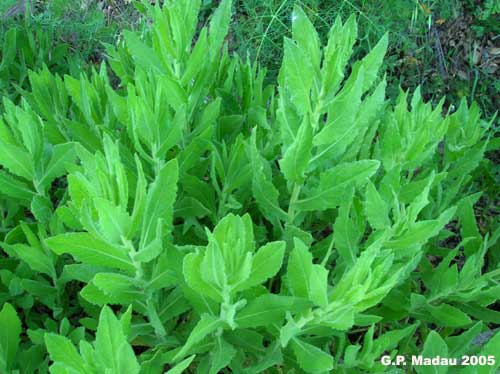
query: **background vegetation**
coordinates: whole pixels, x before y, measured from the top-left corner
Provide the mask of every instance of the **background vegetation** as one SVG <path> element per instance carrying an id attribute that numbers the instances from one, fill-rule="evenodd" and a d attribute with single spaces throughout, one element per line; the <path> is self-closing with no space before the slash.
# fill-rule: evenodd
<path id="1" fill-rule="evenodd" d="M 354 59 L 364 55 L 380 38 L 385 32 L 389 32 L 390 44 L 385 63 L 388 76 L 388 96 L 395 99 L 400 87 L 414 89 L 420 85 L 424 99 L 431 100 L 446 96 L 445 108 L 456 107 L 462 97 L 478 102 L 485 117 L 491 117 L 497 110 L 500 97 L 500 2 L 493 0 L 389 0 L 385 1 L 363 0 L 334 0 L 330 1 L 310 0 L 237 0 L 233 7 L 234 16 L 229 37 L 231 49 L 260 63 L 268 69 L 268 81 L 274 79 L 281 63 L 283 37 L 291 35 L 290 16 L 294 4 L 301 5 L 315 25 L 323 42 L 335 17 L 340 16 L 345 19 L 353 13 L 357 18 L 360 38 L 355 48 Z M 103 43 L 113 43 L 120 39 L 121 31 L 128 29 L 142 29 L 144 20 L 131 1 L 125 0 L 39 0 L 35 1 L 3 0 L 0 4 L 0 12 L 3 16 L 0 25 L 0 40 L 5 40 L 7 30 L 13 27 L 17 29 L 24 56 L 18 58 L 29 68 L 36 70 L 44 63 L 55 72 L 78 72 L 80 68 L 101 61 L 104 51 Z M 218 0 L 203 0 L 200 27 L 218 4 Z M 26 50 L 26 40 L 36 43 L 37 52 L 33 58 Z M 29 16 L 23 16 L 27 5 L 30 10 Z"/>

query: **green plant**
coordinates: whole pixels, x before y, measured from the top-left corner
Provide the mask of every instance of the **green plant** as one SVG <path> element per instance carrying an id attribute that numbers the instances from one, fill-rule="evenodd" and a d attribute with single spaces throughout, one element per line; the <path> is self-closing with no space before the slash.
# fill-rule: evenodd
<path id="1" fill-rule="evenodd" d="M 0 33 L 1 56 L 0 71 L 0 91 L 2 95 L 16 101 L 19 98 L 20 90 L 29 88 L 28 74 L 30 70 L 35 70 L 42 69 L 45 65 L 54 72 L 63 73 L 80 70 L 82 67 L 81 61 L 76 57 L 68 56 L 68 45 L 64 43 L 56 43 L 54 34 L 49 31 L 35 25 L 31 23 L 30 19 L 27 17 L 24 22 L 17 25 L 12 25 L 3 32 Z"/>
<path id="2" fill-rule="evenodd" d="M 389 42 L 386 34 L 365 57 L 349 64 L 357 34 L 356 19 L 336 19 L 324 45 L 302 8 L 293 8 L 292 39 L 285 39 L 277 90 L 265 84 L 265 70 L 229 54 L 225 40 L 231 20 L 231 2 L 223 0 L 206 26 L 197 31 L 199 0 L 182 0 L 155 7 L 144 1 L 138 8 L 154 20 L 143 35 L 126 31 L 123 43 L 107 49 L 109 65 L 121 83 L 111 86 L 106 65 L 78 77 L 52 75 L 47 69 L 30 73 L 30 87 L 17 107 L 6 98 L 0 128 L 1 265 L 0 276 L 0 368 L 4 371 L 68 373 L 225 373 L 329 372 L 356 373 L 404 372 L 404 368 L 382 365 L 381 354 L 458 356 L 474 354 L 493 357 L 497 362 L 479 369 L 493 374 L 500 363 L 496 351 L 500 334 L 492 332 L 500 319 L 495 308 L 500 274 L 498 267 L 499 226 L 481 234 L 473 210 L 480 195 L 471 176 L 484 159 L 490 124 L 480 119 L 478 107 L 463 102 L 455 113 L 442 116 L 443 100 L 436 107 L 424 102 L 418 89 L 411 96 L 401 91 L 394 107 L 385 100 L 386 81 L 379 72 Z M 477 345 L 474 338 L 492 334 L 486 345 Z M 474 367 L 455 367 L 463 373 L 473 372 Z"/>
<path id="3" fill-rule="evenodd" d="M 81 2 L 49 1 L 36 4 L 26 3 L 27 8 L 23 8 L 24 2 L 7 3 L 0 10 L 3 22 L 0 26 L 0 44 L 2 48 L 0 55 L 0 93 L 17 103 L 22 90 L 31 90 L 29 79 L 29 71 L 40 71 L 46 67 L 49 71 L 62 75 L 67 74 L 78 76 L 82 70 L 90 70 L 94 65 L 98 65 L 104 52 L 103 43 L 114 43 L 119 37 L 118 25 L 125 28 L 132 29 L 139 26 L 141 22 L 140 18 L 131 6 L 115 6 L 116 12 L 111 19 L 106 19 L 105 10 L 99 8 L 97 2 Z"/>

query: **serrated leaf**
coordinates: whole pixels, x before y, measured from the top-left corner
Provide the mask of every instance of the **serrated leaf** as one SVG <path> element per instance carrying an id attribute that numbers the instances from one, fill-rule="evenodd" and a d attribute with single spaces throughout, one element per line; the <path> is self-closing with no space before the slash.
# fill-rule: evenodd
<path id="1" fill-rule="evenodd" d="M 133 303 L 135 301 L 140 301 L 144 299 L 144 290 L 140 289 L 137 284 L 137 281 L 124 275 L 112 273 L 99 273 L 93 278 L 92 282 L 99 290 L 112 297 L 114 302 L 118 302 L 121 304 Z"/>
<path id="2" fill-rule="evenodd" d="M 133 351 L 127 340 L 120 322 L 115 316 L 109 307 L 105 306 L 102 310 L 99 317 L 99 322 L 96 334 L 95 345 L 95 357 L 97 362 L 108 372 L 115 374 L 126 372 L 133 374 L 139 373 L 140 367 Z"/>
<path id="3" fill-rule="evenodd" d="M 297 338 L 291 340 L 290 344 L 300 367 L 307 373 L 322 373 L 327 372 L 333 369 L 333 357 L 315 346 Z"/>
<path id="4" fill-rule="evenodd" d="M 210 22 L 209 33 L 209 37 L 208 37 L 210 48 L 211 53 L 215 56 L 219 51 L 228 32 L 230 20 L 231 20 L 231 0 L 223 0 L 218 7 L 214 13 Z"/>
<path id="5" fill-rule="evenodd" d="M 103 266 L 125 270 L 131 272 L 135 272 L 135 268 L 130 258 L 124 248 L 112 245 L 98 239 L 87 233 L 66 233 L 46 239 L 47 246 L 56 254 L 69 253 L 81 261 L 93 265 Z"/>
<path id="6" fill-rule="evenodd" d="M 373 84 L 377 78 L 379 70 L 382 64 L 385 55 L 387 50 L 388 42 L 388 33 L 385 33 L 382 37 L 366 56 L 359 62 L 354 65 L 352 74 L 356 74 L 358 71 L 363 70 L 364 79 L 363 82 L 363 92 L 366 92 Z"/>
<path id="7" fill-rule="evenodd" d="M 0 140 L 0 165 L 9 170 L 13 174 L 24 178 L 30 181 L 33 179 L 34 175 L 33 163 L 27 151 L 23 150 L 22 148 L 15 145 L 4 142 L 5 141 Z"/>
<path id="8" fill-rule="evenodd" d="M 299 6 L 295 5 L 292 14 L 292 34 L 294 39 L 303 51 L 306 51 L 308 56 L 310 56 L 312 64 L 315 69 L 319 69 L 320 61 L 320 40 L 318 34 L 313 25 L 305 13 Z"/>
<path id="9" fill-rule="evenodd" d="M 92 374 L 91 370 L 79 354 L 71 341 L 67 337 L 51 333 L 46 333 L 44 336 L 45 343 L 51 359 L 55 365 L 59 365 L 71 370 L 71 373 Z M 51 372 L 55 372 L 52 365 Z"/>
<path id="10" fill-rule="evenodd" d="M 323 77 L 323 90 L 329 97 L 333 97 L 340 84 L 344 77 L 344 69 L 352 53 L 357 34 L 357 25 L 355 16 L 353 13 L 343 26 L 340 17 L 336 18 L 334 23 L 329 32 L 327 45 L 325 50 L 322 69 Z"/>
<path id="11" fill-rule="evenodd" d="M 368 182 L 365 195 L 365 202 L 364 206 L 367 219 L 371 226 L 376 229 L 382 230 L 390 226 L 389 213 L 389 208 L 386 202 L 384 201 L 375 187 L 372 182 Z"/>
<path id="12" fill-rule="evenodd" d="M 268 243 L 259 249 L 253 258 L 252 263 L 252 268 L 250 273 L 250 277 L 239 286 L 238 285 L 237 290 L 241 290 L 262 284 L 263 282 L 272 277 L 278 272 L 281 267 L 285 251 L 285 243 L 281 241 L 275 242 Z"/>
<path id="13" fill-rule="evenodd" d="M 9 197 L 25 201 L 31 201 L 34 193 L 28 185 L 16 179 L 11 175 L 0 169 L 0 193 L 5 195 Z"/>
<path id="14" fill-rule="evenodd" d="M 324 146 L 319 148 L 320 153 L 313 158 L 320 158 L 322 153 L 332 152 L 336 155 L 341 155 L 347 148 L 355 138 L 359 130 L 359 127 L 356 119 L 361 101 L 363 82 L 363 71 L 361 71 L 352 82 L 348 81 L 340 93 L 337 95 L 328 108 L 328 120 L 324 126 L 314 137 L 313 143 L 317 146 Z"/>
<path id="15" fill-rule="evenodd" d="M 297 109 L 299 113 L 303 114 L 310 110 L 311 105 L 309 96 L 313 81 L 313 68 L 309 57 L 299 48 L 295 42 L 285 37 L 284 42 L 284 55 L 281 74 L 283 74 L 286 85 L 290 95 L 290 99 Z"/>
<path id="16" fill-rule="evenodd" d="M 380 162 L 376 160 L 363 160 L 349 163 L 344 163 L 333 168 L 321 174 L 320 179 L 319 186 L 310 192 L 305 198 L 298 200 L 295 204 L 296 208 L 304 211 L 319 210 L 323 210 L 336 207 L 340 202 L 344 201 L 345 196 L 351 187 L 363 185 L 379 168 Z"/>

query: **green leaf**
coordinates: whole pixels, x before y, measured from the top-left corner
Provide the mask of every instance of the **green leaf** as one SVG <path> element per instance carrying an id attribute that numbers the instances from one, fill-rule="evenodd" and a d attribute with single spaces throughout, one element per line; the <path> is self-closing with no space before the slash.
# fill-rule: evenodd
<path id="1" fill-rule="evenodd" d="M 166 374 L 180 374 L 184 372 L 190 365 L 196 356 L 197 355 L 193 355 L 180 362 L 172 368 L 167 371 Z"/>
<path id="2" fill-rule="evenodd" d="M 373 228 L 376 229 L 382 230 L 390 226 L 389 211 L 389 207 L 385 201 L 382 198 L 377 190 L 373 184 L 369 181 L 366 188 L 365 197 L 365 202 L 364 207 L 366 216 L 368 221 Z"/>
<path id="3" fill-rule="evenodd" d="M 309 283 L 310 290 L 309 291 L 309 296 L 310 300 L 320 307 L 325 308 L 328 304 L 328 272 L 323 266 L 314 264 L 311 269 Z"/>
<path id="4" fill-rule="evenodd" d="M 95 345 L 95 359 L 107 372 L 115 374 L 125 373 L 138 374 L 140 370 L 140 366 L 130 345 L 127 340 L 120 322 L 115 316 L 109 307 L 105 306 L 100 313 L 99 322 L 96 334 Z"/>
<path id="5" fill-rule="evenodd" d="M 22 330 L 21 325 L 21 321 L 17 315 L 16 310 L 8 303 L 4 303 L 1 311 L 0 312 L 0 368 L 6 372 L 9 372 L 13 366 L 20 341 L 20 335 Z"/>
<path id="6" fill-rule="evenodd" d="M 443 357 L 448 357 L 448 348 L 446 344 L 439 334 L 435 331 L 431 331 L 427 337 L 424 344 L 422 355 L 425 358 L 433 358 L 438 356 Z M 416 369 L 419 374 L 441 374 L 447 373 L 449 367 L 445 366 L 418 366 Z"/>
<path id="7" fill-rule="evenodd" d="M 194 217 L 198 218 L 202 218 L 211 215 L 212 211 L 206 207 L 198 200 L 192 197 L 184 197 L 176 203 L 174 214 L 176 217 L 180 217 L 184 219 L 189 219 Z"/>
<path id="8" fill-rule="evenodd" d="M 474 206 L 475 202 L 473 196 L 467 196 L 460 201 L 457 211 L 461 227 L 461 232 L 462 238 L 481 238 L 477 224 L 475 215 Z M 470 255 L 474 253 L 476 249 L 474 242 L 469 242 L 464 245 L 466 254 Z"/>
<path id="9" fill-rule="evenodd" d="M 452 327 L 463 327 L 471 324 L 472 322 L 468 315 L 456 308 L 448 304 L 443 303 L 438 306 L 433 306 L 429 305 L 426 307 L 429 311 L 432 317 L 442 325 Z"/>
<path id="10" fill-rule="evenodd" d="M 433 236 L 437 235 L 443 226 L 439 220 L 427 220 L 425 221 L 418 221 L 399 237 L 393 240 L 386 242 L 386 246 L 389 248 L 399 249 L 401 250 L 420 245 L 424 243 Z"/>
<path id="11" fill-rule="evenodd" d="M 158 73 L 164 73 L 165 69 L 162 64 L 160 60 L 153 50 L 143 42 L 139 38 L 136 33 L 129 31 L 125 30 L 124 35 L 127 47 L 136 63 L 144 69 L 148 70 L 150 69 Z"/>
<path id="12" fill-rule="evenodd" d="M 114 300 L 113 296 L 107 295 L 90 281 L 80 292 L 80 296 L 85 300 L 92 304 L 98 305 L 99 306 L 103 306 L 107 304 L 119 304 L 119 302 Z"/>
<path id="13" fill-rule="evenodd" d="M 45 343 L 51 359 L 54 363 L 55 366 L 59 365 L 71 370 L 71 373 L 91 374 L 93 371 L 88 366 L 79 354 L 71 341 L 67 338 L 63 336 L 52 333 L 46 333 L 44 336 Z M 51 372 L 53 372 L 53 368 L 51 368 Z"/>
<path id="14" fill-rule="evenodd" d="M 458 357 L 465 353 L 469 351 L 471 344 L 474 342 L 475 338 L 479 336 L 484 327 L 482 322 L 478 322 L 469 329 L 459 335 L 448 337 L 446 338 L 446 342 L 449 349 L 450 354 L 454 357 Z"/>
<path id="15" fill-rule="evenodd" d="M 386 109 L 385 100 L 385 92 L 387 84 L 385 77 L 377 86 L 372 94 L 364 99 L 361 105 L 361 109 L 356 118 L 359 128 L 359 132 L 355 141 L 351 145 L 346 155 L 350 158 L 345 160 L 347 161 L 355 158 L 362 159 L 369 158 L 369 153 L 372 146 L 375 135 L 380 123 L 379 121 Z"/>
<path id="16" fill-rule="evenodd" d="M 293 295 L 298 297 L 309 298 L 311 291 L 310 286 L 311 274 L 313 270 L 312 259 L 312 255 L 304 244 L 300 240 L 296 239 L 294 241 L 294 248 L 290 255 L 288 262 L 287 276 L 289 287 Z"/>
<path id="17" fill-rule="evenodd" d="M 58 255 L 65 253 L 69 253 L 82 262 L 90 264 L 103 266 L 125 270 L 131 272 L 135 272 L 135 268 L 125 249 L 117 246 L 114 246 L 98 239 L 87 233 L 67 233 L 46 239 L 47 246 Z"/>
<path id="18" fill-rule="evenodd" d="M 92 281 L 95 286 L 107 295 L 111 296 L 114 303 L 118 302 L 121 304 L 133 303 L 135 301 L 140 301 L 144 299 L 144 290 L 139 287 L 136 280 L 120 274 L 110 273 L 98 273 Z"/>
<path id="19" fill-rule="evenodd" d="M 344 306 L 340 306 L 334 309 L 327 317 L 323 322 L 322 325 L 327 326 L 334 329 L 342 331 L 344 330 L 348 330 L 352 327 L 355 322 L 355 312 L 354 308 L 350 305 L 346 305 Z"/>
<path id="20" fill-rule="evenodd" d="M 337 17 L 329 32 L 328 41 L 324 54 L 325 55 L 322 68 L 323 78 L 323 89 L 329 99 L 334 96 L 340 84 L 344 77 L 344 70 L 349 59 L 352 53 L 357 34 L 357 27 L 356 18 L 353 13 L 343 26 L 340 17 Z"/>
<path id="21" fill-rule="evenodd" d="M 17 38 L 18 30 L 16 27 L 11 27 L 5 31 L 5 33 L 3 36 L 4 43 L 2 47 L 2 61 L 0 65 L 0 72 L 7 70 L 13 63 L 16 58 L 16 53 L 19 47 L 16 42 L 17 42 Z M 6 19 L 7 18 L 9 10 L 3 15 Z"/>
<path id="22" fill-rule="evenodd" d="M 161 229 L 161 225 L 158 225 L 158 231 L 156 236 L 147 246 L 143 248 L 133 256 L 135 261 L 142 262 L 149 262 L 153 260 L 158 257 L 161 253 L 165 251 L 161 238 L 162 238 Z"/>
<path id="23" fill-rule="evenodd" d="M 121 243 L 122 239 L 131 228 L 132 223 L 130 218 L 124 207 L 115 205 L 115 203 L 107 199 L 100 198 L 96 198 L 93 200 L 95 209 L 99 218 L 100 231 L 109 242 L 114 243 Z"/>
<path id="24" fill-rule="evenodd" d="M 358 133 L 359 129 L 359 125 L 356 120 L 361 102 L 363 79 L 363 72 L 361 71 L 355 78 L 351 77 L 342 90 L 328 106 L 328 118 L 326 123 L 322 129 L 315 136 L 313 142 L 315 146 L 324 146 L 319 148 L 320 154 L 315 156 L 315 159 L 328 152 L 337 156 L 341 155 L 354 140 Z"/>
<path id="25" fill-rule="evenodd" d="M 238 285 L 237 290 L 242 290 L 259 285 L 275 275 L 280 270 L 285 252 L 285 242 L 279 241 L 268 243 L 259 249 L 253 259 L 252 264 L 252 268 L 250 273 L 250 277 L 239 286 Z"/>
<path id="26" fill-rule="evenodd" d="M 320 179 L 319 186 L 307 194 L 306 198 L 298 200 L 295 204 L 296 208 L 305 211 L 319 210 L 320 211 L 335 207 L 344 200 L 347 191 L 352 187 L 361 185 L 367 183 L 368 179 L 379 169 L 380 162 L 376 160 L 363 160 L 349 163 L 344 163 L 333 168 L 321 174 Z"/>
<path id="27" fill-rule="evenodd" d="M 24 178 L 30 181 L 33 179 L 34 175 L 33 163 L 27 151 L 23 150 L 22 148 L 9 143 L 4 142 L 0 138 L 0 165 L 9 170 L 13 174 Z"/>
<path id="28" fill-rule="evenodd" d="M 355 221 L 352 215 L 353 207 L 351 206 L 352 202 L 352 198 L 347 198 L 345 203 L 341 205 L 338 212 L 338 216 L 334 224 L 334 231 L 335 247 L 345 262 L 351 265 L 355 263 L 359 245 L 359 241 L 361 238 L 362 233 Z"/>
<path id="29" fill-rule="evenodd" d="M 207 30 L 204 26 L 200 32 L 199 36 L 187 62 L 185 71 L 181 82 L 183 86 L 187 85 L 199 72 L 203 70 L 204 66 L 203 62 L 206 57 L 208 53 L 208 45 Z"/>
<path id="30" fill-rule="evenodd" d="M 280 73 L 282 75 L 290 96 L 290 99 L 297 109 L 300 114 L 303 114 L 310 110 L 311 105 L 309 96 L 313 81 L 313 69 L 310 59 L 298 45 L 293 41 L 285 37 L 284 42 L 284 55 L 282 67 Z"/>
<path id="31" fill-rule="evenodd" d="M 213 14 L 210 22 L 209 33 L 209 38 L 210 52 L 212 56 L 217 56 L 229 29 L 229 25 L 231 18 L 231 7 L 232 3 L 231 0 L 223 0 Z"/>
<path id="32" fill-rule="evenodd" d="M 159 225 L 163 222 L 166 227 L 165 233 L 170 233 L 172 228 L 173 212 L 174 203 L 176 198 L 178 175 L 178 165 L 175 158 L 164 165 L 158 174 L 155 180 L 150 186 L 147 196 L 144 217 L 141 234 L 141 242 L 140 247 L 143 248 L 154 239 Z"/>
<path id="33" fill-rule="evenodd" d="M 388 42 L 388 33 L 385 33 L 368 55 L 367 55 L 360 61 L 354 64 L 353 71 L 353 75 L 357 74 L 361 70 L 363 70 L 364 79 L 363 82 L 363 92 L 366 92 L 373 84 L 377 78 L 379 70 L 382 64 L 385 55 L 387 50 Z"/>
<path id="34" fill-rule="evenodd" d="M 21 200 L 26 201 L 31 201 L 34 193 L 28 186 L 28 185 L 16 179 L 16 178 L 2 170 L 0 170 L 0 193 L 12 198 Z"/>
<path id="35" fill-rule="evenodd" d="M 161 76 L 158 80 L 159 85 L 164 92 L 168 92 L 169 98 L 169 104 L 176 112 L 176 116 L 181 115 L 179 118 L 184 120 L 173 121 L 168 128 L 168 134 L 167 139 L 163 139 L 165 144 L 161 146 L 166 150 L 169 149 L 179 141 L 182 135 L 183 126 L 186 122 L 185 115 L 185 111 L 180 108 L 187 103 L 188 98 L 185 91 L 178 82 L 167 76 Z"/>
<path id="36" fill-rule="evenodd" d="M 308 118 L 304 116 L 304 120 L 301 125 L 293 143 L 288 148 L 284 154 L 283 158 L 280 162 L 281 170 L 286 179 L 290 182 L 301 184 L 305 181 L 305 172 L 309 164 L 311 156 L 312 142 L 313 130 Z"/>
<path id="37" fill-rule="evenodd" d="M 35 195 L 32 200 L 31 205 L 31 210 L 36 219 L 42 223 L 47 225 L 50 221 L 53 212 L 53 208 L 52 203 L 49 198 L 45 197 L 46 196 Z"/>
<path id="38" fill-rule="evenodd" d="M 204 111 L 202 118 L 207 123 L 203 123 L 203 131 L 196 137 L 179 153 L 177 158 L 179 163 L 179 175 L 184 176 L 187 172 L 196 167 L 198 167 L 202 159 L 203 153 L 210 148 L 210 144 L 209 139 L 212 135 L 214 131 L 213 123 L 219 114 L 220 106 L 220 98 L 207 106 Z"/>
<path id="39" fill-rule="evenodd" d="M 409 336 L 412 336 L 418 326 L 418 322 L 417 324 L 411 325 L 403 329 L 389 331 L 383 334 L 373 341 L 373 351 L 368 347 L 364 347 L 361 359 L 366 362 L 372 362 L 378 358 L 382 355 L 385 350 L 389 352 L 396 348 L 401 340 Z"/>
<path id="40" fill-rule="evenodd" d="M 203 260 L 203 255 L 200 253 L 190 253 L 184 257 L 183 264 L 183 274 L 187 284 L 191 288 L 201 295 L 205 295 L 216 301 L 222 301 L 222 296 L 219 290 L 209 284 L 202 278 L 201 271 L 201 264 Z"/>
<path id="41" fill-rule="evenodd" d="M 218 223 L 214 230 L 213 235 L 209 234 L 209 243 L 205 253 L 205 258 L 202 264 L 202 276 L 208 282 L 222 289 L 226 285 L 236 286 L 250 277 L 252 253 L 254 250 L 254 240 L 252 220 L 247 213 L 242 217 L 229 214 Z"/>
<path id="42" fill-rule="evenodd" d="M 39 185 L 45 188 L 49 186 L 54 179 L 63 175 L 66 171 L 66 164 L 71 164 L 75 162 L 76 156 L 75 147 L 74 143 L 64 143 L 55 145 L 52 150 L 52 155 L 49 161 L 44 170 L 43 176 L 39 183 Z"/>
<path id="43" fill-rule="evenodd" d="M 51 258 L 44 253 L 41 249 L 23 244 L 17 244 L 11 245 L 4 243 L 1 244 L 12 251 L 15 255 L 17 257 L 28 264 L 29 267 L 35 271 L 43 273 L 48 275 L 55 279 L 56 275 L 55 269 Z"/>
<path id="44" fill-rule="evenodd" d="M 333 357 L 329 354 L 310 344 L 297 338 L 293 338 L 290 343 L 299 365 L 306 373 L 322 373 L 331 371 L 333 368 Z"/>
<path id="45" fill-rule="evenodd" d="M 253 130 L 251 137 L 251 142 L 250 147 L 252 168 L 253 170 L 252 189 L 253 195 L 262 214 L 270 221 L 274 223 L 287 220 L 287 214 L 281 208 L 279 204 L 279 193 L 272 181 L 272 171 L 267 161 L 261 155 L 256 144 L 256 130 Z"/>
<path id="46" fill-rule="evenodd" d="M 216 243 L 212 242 L 207 246 L 204 257 L 200 265 L 201 277 L 206 283 L 211 285 L 218 290 L 222 292 L 225 288 L 228 283 L 228 276 L 224 258 L 219 247 Z"/>
<path id="47" fill-rule="evenodd" d="M 293 38 L 297 43 L 297 44 L 311 59 L 312 64 L 315 69 L 319 69 L 320 61 L 320 40 L 318 34 L 310 20 L 301 8 L 295 4 L 292 14 L 292 32 Z"/>
<path id="48" fill-rule="evenodd" d="M 280 323 L 284 318 L 286 312 L 300 312 L 311 306 L 311 303 L 306 299 L 288 296 L 282 296 L 270 294 L 266 294 L 256 298 L 250 302 L 236 315 L 235 322 L 239 328 L 246 328 L 272 325 L 274 323 Z"/>
<path id="49" fill-rule="evenodd" d="M 211 362 L 210 367 L 209 374 L 217 374 L 231 362 L 235 356 L 237 352 L 235 348 L 230 344 L 221 338 L 217 338 L 214 349 L 211 353 Z"/>
<path id="50" fill-rule="evenodd" d="M 266 370 L 272 367 L 281 365 L 283 362 L 283 356 L 281 348 L 278 340 L 275 343 L 268 347 L 264 356 L 253 366 L 249 367 L 245 369 L 244 374 L 255 374 L 262 373 Z"/>

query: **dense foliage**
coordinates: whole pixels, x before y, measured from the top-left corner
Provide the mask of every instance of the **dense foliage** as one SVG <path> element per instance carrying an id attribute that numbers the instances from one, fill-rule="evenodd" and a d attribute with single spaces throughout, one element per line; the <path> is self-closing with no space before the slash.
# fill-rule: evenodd
<path id="1" fill-rule="evenodd" d="M 324 46 L 306 14 L 297 6 L 292 13 L 292 39 L 285 38 L 277 88 L 265 85 L 265 70 L 228 53 L 225 40 L 231 21 L 231 1 L 223 0 L 207 26 L 198 31 L 199 0 L 182 0 L 161 7 L 144 4 L 141 10 L 154 20 L 147 33 L 124 32 L 124 42 L 107 48 L 108 62 L 87 75 L 61 77 L 45 68 L 28 74 L 30 90 L 23 90 L 19 106 L 5 96 L 0 124 L 0 303 L 0 371 L 27 373 L 226 373 L 404 373 L 407 369 L 381 365 L 381 354 L 456 357 L 467 354 L 497 357 L 494 365 L 415 369 L 420 373 L 495 373 L 500 363 L 498 355 L 500 314 L 497 302 L 500 291 L 500 225 L 494 222 L 485 228 L 476 222 L 475 207 L 481 196 L 476 178 L 489 144 L 491 124 L 481 120 L 478 106 L 462 103 L 454 113 L 444 113 L 442 105 L 424 103 L 418 89 L 412 94 L 401 92 L 394 107 L 385 100 L 386 81 L 380 70 L 389 40 L 385 35 L 362 60 L 350 60 L 358 29 L 354 17 L 334 22 Z M 0 72 L 9 70 L 10 53 L 4 53 Z"/>

